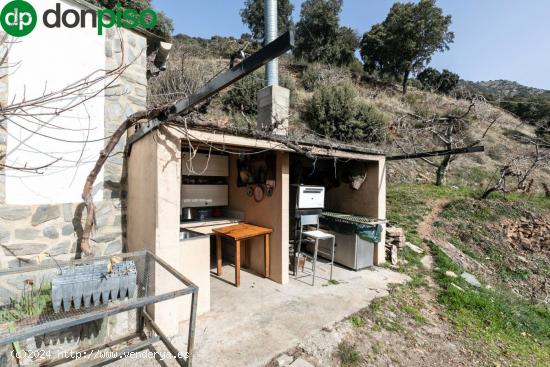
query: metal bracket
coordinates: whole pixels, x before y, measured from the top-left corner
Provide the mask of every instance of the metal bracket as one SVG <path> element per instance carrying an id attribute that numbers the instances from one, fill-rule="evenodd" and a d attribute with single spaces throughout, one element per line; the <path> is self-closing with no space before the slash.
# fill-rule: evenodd
<path id="1" fill-rule="evenodd" d="M 219 75 L 206 84 L 197 92 L 185 98 L 176 101 L 169 109 L 165 116 L 153 120 L 148 122 L 128 138 L 127 155 L 131 155 L 131 146 L 152 131 L 159 128 L 163 124 L 170 120 L 170 118 L 186 113 L 199 104 L 220 91 L 260 68 L 272 60 L 282 55 L 294 47 L 294 31 L 291 30 L 285 33 L 229 70 Z"/>

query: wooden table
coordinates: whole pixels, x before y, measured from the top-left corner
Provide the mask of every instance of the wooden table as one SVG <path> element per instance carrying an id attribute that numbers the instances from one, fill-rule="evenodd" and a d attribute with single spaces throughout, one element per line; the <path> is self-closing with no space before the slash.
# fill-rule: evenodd
<path id="1" fill-rule="evenodd" d="M 242 223 L 225 227 L 219 228 L 213 230 L 216 235 L 217 272 L 218 277 L 222 275 L 222 237 L 228 238 L 234 241 L 235 245 L 235 283 L 236 287 L 240 287 L 240 278 L 241 256 L 240 246 L 242 241 L 243 241 L 262 236 L 264 237 L 264 256 L 265 276 L 266 278 L 270 276 L 270 263 L 269 256 L 270 236 L 273 230 L 269 228 L 261 227 L 249 224 Z M 249 262 L 249 255 L 244 258 L 248 264 Z M 249 254 L 249 250 L 245 252 Z"/>

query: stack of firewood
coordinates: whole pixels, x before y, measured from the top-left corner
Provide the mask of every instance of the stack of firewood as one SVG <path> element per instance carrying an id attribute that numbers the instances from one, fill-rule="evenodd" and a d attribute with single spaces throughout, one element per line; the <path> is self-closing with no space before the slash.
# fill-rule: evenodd
<path id="1" fill-rule="evenodd" d="M 390 260 L 393 265 L 397 265 L 397 251 L 405 246 L 406 239 L 404 233 L 403 229 L 397 227 L 389 226 L 386 229 L 386 238 L 385 242 L 386 254 L 386 258 Z"/>
<path id="2" fill-rule="evenodd" d="M 397 227 L 389 226 L 388 226 L 386 230 L 386 245 L 394 245 L 396 246 L 400 249 L 404 247 L 405 245 L 406 240 L 405 235 L 403 229 Z"/>

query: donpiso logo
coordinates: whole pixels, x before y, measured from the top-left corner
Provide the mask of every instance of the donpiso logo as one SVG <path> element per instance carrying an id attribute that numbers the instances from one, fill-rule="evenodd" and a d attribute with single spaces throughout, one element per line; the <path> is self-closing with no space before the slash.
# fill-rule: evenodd
<path id="1" fill-rule="evenodd" d="M 77 10 L 72 8 L 66 9 L 62 9 L 60 3 L 57 3 L 54 9 L 49 9 L 43 12 L 42 20 L 45 27 L 50 28 L 74 28 L 78 27 L 83 28 L 89 26 L 97 29 L 98 35 L 102 35 L 105 28 L 122 27 L 131 29 L 138 27 L 149 29 L 155 27 L 158 21 L 158 15 L 153 9 L 145 9 L 141 11 L 134 9 L 123 8 L 121 4 L 117 3 L 114 9 L 85 9 Z M 6 33 L 16 37 L 22 37 L 31 33 L 36 26 L 38 18 L 37 13 L 33 6 L 25 0 L 15 0 L 6 4 L 2 10 L 0 16 L 0 23 Z"/>
<path id="2" fill-rule="evenodd" d="M 0 23 L 6 33 L 16 37 L 22 37 L 27 35 L 33 31 L 37 23 L 37 14 L 33 6 L 29 3 L 23 0 L 14 0 L 5 5 L 0 14 Z"/>

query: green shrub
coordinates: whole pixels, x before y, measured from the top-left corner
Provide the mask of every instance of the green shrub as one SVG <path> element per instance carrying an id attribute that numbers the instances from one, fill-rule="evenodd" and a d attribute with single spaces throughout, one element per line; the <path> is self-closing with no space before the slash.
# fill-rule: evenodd
<path id="1" fill-rule="evenodd" d="M 321 86 L 306 103 L 304 114 L 304 120 L 309 123 L 311 128 L 323 135 L 343 141 L 361 140 L 371 142 L 378 142 L 382 141 L 385 135 L 385 123 L 384 115 L 374 107 L 363 101 L 358 100 L 357 93 L 354 87 L 348 83 L 334 86 Z"/>
<path id="2" fill-rule="evenodd" d="M 238 81 L 221 99 L 224 110 L 231 113 L 236 114 L 244 113 L 245 115 L 252 116 L 257 114 L 257 95 L 258 91 L 265 87 L 264 72 L 257 72 Z M 281 75 L 279 79 L 279 85 L 290 90 L 290 98 L 291 104 L 294 99 L 294 95 L 296 88 L 294 80 L 285 75 Z"/>
<path id="3" fill-rule="evenodd" d="M 369 142 L 380 142 L 384 140 L 386 131 L 385 118 L 384 114 L 380 112 L 375 106 L 360 100 L 357 104 L 357 110 L 356 119 L 362 123 L 362 133 L 364 137 L 366 137 Z"/>
<path id="4" fill-rule="evenodd" d="M 433 68 L 429 67 L 420 72 L 417 76 L 417 81 L 420 82 L 422 87 L 427 90 L 436 91 L 444 94 L 448 94 L 456 88 L 460 79 L 459 75 L 450 71 L 445 69 L 441 72 Z"/>
<path id="5" fill-rule="evenodd" d="M 259 73 L 255 73 L 242 79 L 234 84 L 233 88 L 222 97 L 222 103 L 226 112 L 237 113 L 243 113 L 246 115 L 257 115 L 257 92 L 265 86 L 263 76 Z"/>
<path id="6" fill-rule="evenodd" d="M 355 82 L 359 82 L 363 79 L 365 75 L 364 68 L 363 64 L 358 60 L 354 59 L 348 66 L 352 76 L 352 78 Z"/>
<path id="7" fill-rule="evenodd" d="M 365 322 L 363 318 L 361 316 L 357 315 L 352 315 L 351 319 L 350 319 L 353 326 L 359 328 L 364 326 Z"/>
<path id="8" fill-rule="evenodd" d="M 321 67 L 319 64 L 309 64 L 302 74 L 302 85 L 306 91 L 312 91 L 316 89 L 320 84 L 322 82 Z"/>
<path id="9" fill-rule="evenodd" d="M 340 358 L 341 364 L 342 367 L 354 367 L 359 365 L 361 361 L 361 357 L 355 346 L 345 342 L 341 342 L 338 347 L 338 354 Z"/>

